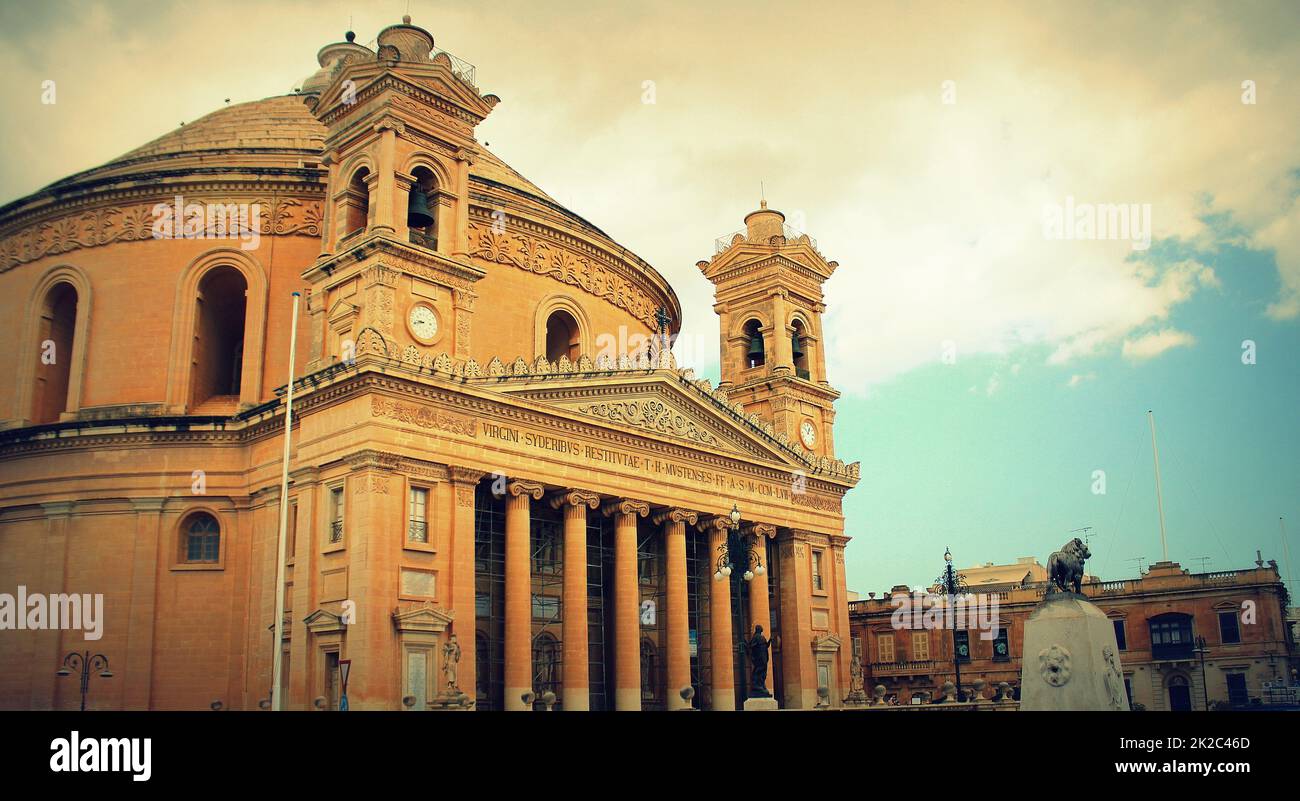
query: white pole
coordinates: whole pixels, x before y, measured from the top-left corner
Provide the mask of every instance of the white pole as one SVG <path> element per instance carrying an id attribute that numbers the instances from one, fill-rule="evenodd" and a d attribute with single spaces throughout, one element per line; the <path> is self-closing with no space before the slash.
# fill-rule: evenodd
<path id="1" fill-rule="evenodd" d="M 288 501 L 288 478 L 290 457 L 294 371 L 297 323 L 299 312 L 300 293 L 294 292 L 288 363 L 288 381 L 287 385 L 281 484 L 279 500 L 280 504 L 276 573 L 271 710 L 281 710 L 283 691 L 281 684 L 285 569 L 287 541 Z"/>
<path id="2" fill-rule="evenodd" d="M 1152 439 L 1158 509 L 1163 557 L 1164 562 L 1169 560 L 1166 535 L 1165 518 L 1163 508 L 1161 478 L 1160 471 L 1158 450 L 1153 412 L 1149 409 L 1148 416 Z"/>
<path id="3" fill-rule="evenodd" d="M 1292 570 L 1292 564 L 1289 549 L 1289 543 L 1287 539 L 1284 522 L 1284 518 L 1279 517 L 1279 523 L 1280 527 L 1287 578 L 1286 582 L 1289 593 L 1294 590 Z M 1298 602 L 1293 594 L 1290 599 L 1293 606 Z"/>

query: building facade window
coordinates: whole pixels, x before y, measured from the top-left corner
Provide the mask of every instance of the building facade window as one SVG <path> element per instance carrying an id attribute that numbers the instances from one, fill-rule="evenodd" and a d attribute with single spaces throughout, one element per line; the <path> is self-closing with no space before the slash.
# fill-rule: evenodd
<path id="1" fill-rule="evenodd" d="M 1118 649 L 1121 651 L 1127 650 L 1125 622 L 1121 619 L 1112 620 Z"/>
<path id="2" fill-rule="evenodd" d="M 1221 643 L 1226 644 L 1235 644 L 1241 642 L 1239 623 L 1236 611 L 1218 612 L 1218 618 L 1220 633 Z"/>
<path id="3" fill-rule="evenodd" d="M 895 636 L 891 633 L 877 635 L 877 655 L 879 663 L 894 663 L 896 660 L 895 656 L 894 637 Z"/>
<path id="4" fill-rule="evenodd" d="M 411 487 L 409 491 L 408 504 L 408 541 L 416 543 L 428 543 L 429 539 L 427 511 L 429 490 L 423 487 Z"/>
<path id="5" fill-rule="evenodd" d="M 348 186 L 344 202 L 345 208 L 345 237 L 365 229 L 368 225 L 369 209 L 369 188 L 368 184 L 369 170 L 363 167 L 355 172 Z"/>
<path id="6" fill-rule="evenodd" d="M 535 594 L 532 597 L 532 614 L 535 619 L 549 622 L 558 619 L 560 608 L 560 599 L 555 596 Z"/>
<path id="7" fill-rule="evenodd" d="M 912 633 L 912 658 L 916 661 L 928 661 L 930 658 L 930 643 L 928 631 L 916 631 Z"/>
<path id="8" fill-rule="evenodd" d="M 1247 676 L 1243 673 L 1229 673 L 1225 675 L 1229 703 L 1234 706 L 1244 706 L 1249 704 L 1249 700 L 1247 686 Z"/>
<path id="9" fill-rule="evenodd" d="M 812 569 L 812 586 L 815 591 L 824 591 L 823 574 L 822 567 L 823 551 L 814 549 L 812 553 L 811 565 Z"/>
<path id="10" fill-rule="evenodd" d="M 954 648 L 956 657 L 959 662 L 968 663 L 971 659 L 969 640 L 969 632 L 965 630 L 959 630 L 954 632 Z"/>
<path id="11" fill-rule="evenodd" d="M 194 514 L 188 519 L 184 529 L 184 561 L 191 563 L 218 563 L 220 552 L 220 527 L 217 521 L 211 514 L 200 512 Z"/>
<path id="12" fill-rule="evenodd" d="M 328 541 L 333 544 L 342 542 L 344 531 L 345 497 L 344 486 L 340 484 L 329 489 L 329 522 Z"/>
<path id="13" fill-rule="evenodd" d="M 1153 617 L 1149 622 L 1153 657 L 1157 659 L 1191 659 L 1193 654 L 1192 620 L 1188 614 L 1169 613 Z"/>
<path id="14" fill-rule="evenodd" d="M 992 654 L 993 661 L 1010 661 L 1009 635 L 1007 628 L 1000 628 L 996 636 L 993 641 Z"/>

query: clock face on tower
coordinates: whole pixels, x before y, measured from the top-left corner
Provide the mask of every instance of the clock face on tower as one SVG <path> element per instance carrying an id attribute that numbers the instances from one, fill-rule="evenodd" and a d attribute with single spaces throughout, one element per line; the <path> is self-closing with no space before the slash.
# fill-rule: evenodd
<path id="1" fill-rule="evenodd" d="M 427 304 L 419 303 L 412 307 L 408 316 L 408 327 L 417 338 L 426 343 L 431 343 L 437 335 L 438 329 L 438 319 L 435 310 Z"/>
<path id="2" fill-rule="evenodd" d="M 817 440 L 815 427 L 811 421 L 805 420 L 800 427 L 800 438 L 806 448 L 811 449 L 815 446 Z"/>

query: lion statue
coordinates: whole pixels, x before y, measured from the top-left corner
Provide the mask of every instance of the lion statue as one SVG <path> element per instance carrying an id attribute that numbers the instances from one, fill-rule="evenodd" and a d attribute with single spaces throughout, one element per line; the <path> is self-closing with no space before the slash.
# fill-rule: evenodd
<path id="1" fill-rule="evenodd" d="M 1091 555 L 1086 545 L 1078 538 L 1074 538 L 1061 549 L 1050 555 L 1047 568 L 1049 579 L 1048 592 L 1068 592 L 1072 586 L 1074 593 L 1081 593 L 1084 563 Z"/>

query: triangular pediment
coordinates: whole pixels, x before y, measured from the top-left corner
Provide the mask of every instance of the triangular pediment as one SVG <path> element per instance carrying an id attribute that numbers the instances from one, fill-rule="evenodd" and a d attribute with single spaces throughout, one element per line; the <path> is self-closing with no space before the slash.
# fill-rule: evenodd
<path id="1" fill-rule="evenodd" d="M 454 614 L 442 609 L 426 604 L 420 606 L 400 608 L 394 611 L 392 616 L 395 628 L 401 631 L 405 631 L 435 633 L 444 631 L 454 622 Z"/>
<path id="2" fill-rule="evenodd" d="M 779 444 L 769 424 L 757 418 L 748 418 L 735 408 L 718 403 L 691 384 L 672 380 L 664 374 L 621 375 L 615 374 L 559 382 L 554 375 L 542 385 L 525 383 L 501 386 L 504 391 L 587 417 L 596 422 L 662 438 L 671 438 L 696 447 L 803 469 L 808 468 Z"/>

